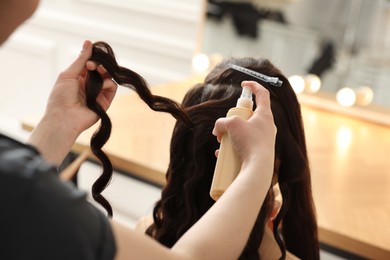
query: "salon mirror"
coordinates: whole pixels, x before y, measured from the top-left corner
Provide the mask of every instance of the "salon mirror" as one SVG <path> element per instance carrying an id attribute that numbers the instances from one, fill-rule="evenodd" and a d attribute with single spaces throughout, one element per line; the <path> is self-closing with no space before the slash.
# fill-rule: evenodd
<path id="1" fill-rule="evenodd" d="M 390 1 L 386 0 L 240 0 L 231 1 L 208 0 L 206 7 L 206 17 L 202 50 L 209 57 L 211 64 L 216 63 L 221 57 L 236 56 L 248 56 L 268 58 L 288 76 L 296 87 L 298 92 L 303 92 L 307 96 L 330 100 L 343 111 L 357 109 L 359 114 L 363 111 L 374 111 L 383 115 L 390 114 L 390 30 Z"/>

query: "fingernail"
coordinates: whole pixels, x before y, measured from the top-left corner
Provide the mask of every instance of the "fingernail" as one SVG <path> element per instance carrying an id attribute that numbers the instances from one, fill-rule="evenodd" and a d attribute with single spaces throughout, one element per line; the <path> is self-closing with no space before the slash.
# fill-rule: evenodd
<path id="1" fill-rule="evenodd" d="M 88 41 L 84 41 L 83 48 L 84 51 L 86 49 L 88 45 Z"/>
<path id="2" fill-rule="evenodd" d="M 87 39 L 85 42 L 84 40 L 83 47 L 84 48 L 82 48 L 80 53 L 81 53 L 87 49 L 89 44 L 89 42 Z"/>
<path id="3" fill-rule="evenodd" d="M 99 64 L 99 66 L 102 71 L 102 72 L 106 73 L 107 71 L 103 65 L 101 64 Z"/>

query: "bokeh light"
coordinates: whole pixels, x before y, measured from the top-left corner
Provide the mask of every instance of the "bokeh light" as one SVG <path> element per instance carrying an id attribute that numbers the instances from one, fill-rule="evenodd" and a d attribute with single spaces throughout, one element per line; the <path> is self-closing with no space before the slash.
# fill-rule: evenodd
<path id="1" fill-rule="evenodd" d="M 301 76 L 297 75 L 292 75 L 294 76 L 290 76 L 288 79 L 294 91 L 298 94 L 303 92 L 305 88 L 305 81 Z"/>
<path id="2" fill-rule="evenodd" d="M 337 91 L 336 95 L 336 99 L 340 105 L 347 107 L 353 106 L 355 104 L 356 100 L 356 94 L 353 89 L 346 87 L 344 87 Z"/>
<path id="3" fill-rule="evenodd" d="M 304 81 L 305 79 L 305 89 L 310 93 L 316 93 L 320 90 L 321 86 L 321 80 L 317 75 L 313 74 L 308 74 L 307 76 L 306 74 Z"/>
<path id="4" fill-rule="evenodd" d="M 366 106 L 372 103 L 374 97 L 374 93 L 371 87 L 367 86 L 362 86 L 356 89 L 356 104 L 363 106 Z"/>
<path id="5" fill-rule="evenodd" d="M 209 59 L 207 55 L 202 53 L 201 53 L 194 55 L 194 56 L 192 60 L 192 65 L 193 69 L 197 72 L 205 72 L 209 67 L 210 63 Z"/>

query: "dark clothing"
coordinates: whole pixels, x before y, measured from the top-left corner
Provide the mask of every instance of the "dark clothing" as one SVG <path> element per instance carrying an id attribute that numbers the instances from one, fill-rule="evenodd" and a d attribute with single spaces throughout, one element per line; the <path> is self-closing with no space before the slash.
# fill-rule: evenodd
<path id="1" fill-rule="evenodd" d="M 56 168 L 44 161 L 35 148 L 18 142 L 0 134 L 0 259 L 37 259 L 41 260 L 48 259 L 52 260 L 65 259 L 70 260 L 81 259 L 86 260 L 113 259 L 116 251 L 112 231 L 107 219 L 101 211 L 96 208 L 86 200 L 86 194 L 78 189 L 71 183 L 63 183 L 57 176 Z"/>

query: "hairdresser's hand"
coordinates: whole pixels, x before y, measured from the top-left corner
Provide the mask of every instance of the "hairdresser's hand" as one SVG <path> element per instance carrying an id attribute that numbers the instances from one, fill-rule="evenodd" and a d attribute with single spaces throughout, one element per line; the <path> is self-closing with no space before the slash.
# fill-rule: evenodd
<path id="1" fill-rule="evenodd" d="M 268 90 L 266 89 L 258 83 L 253 81 L 243 81 L 242 86 L 249 86 L 254 94 L 255 94 L 257 107 L 250 119 L 247 121 L 235 116 L 227 118 L 221 118 L 217 120 L 213 132 L 217 137 L 219 142 L 224 134 L 228 133 L 235 151 L 237 152 L 243 163 L 243 168 L 249 163 L 253 163 L 267 161 L 270 156 L 274 157 L 274 150 L 276 134 L 276 127 L 274 123 L 273 116 L 270 106 L 270 96 Z"/>
<path id="2" fill-rule="evenodd" d="M 60 74 L 50 95 L 45 113 L 48 115 L 60 118 L 61 122 L 66 123 L 78 134 L 85 130 L 94 124 L 98 119 L 97 115 L 86 106 L 85 97 L 85 82 L 87 69 L 92 70 L 97 70 L 105 79 L 102 90 L 97 99 L 98 103 L 106 110 L 108 109 L 113 99 L 117 89 L 117 86 L 109 77 L 103 67 L 97 66 L 92 62 L 88 61 L 92 53 L 92 44 L 90 41 L 86 41 L 78 58 L 64 71 Z"/>
<path id="3" fill-rule="evenodd" d="M 99 66 L 92 62 L 88 61 L 92 54 L 92 43 L 89 41 L 85 41 L 82 51 L 75 61 L 65 70 L 59 76 L 50 94 L 44 116 L 34 131 L 28 142 L 36 146 L 45 158 L 56 164 L 60 163 L 68 152 L 80 133 L 92 126 L 98 119 L 97 115 L 86 106 L 85 97 L 85 83 L 87 70 L 96 70 L 105 78 L 102 90 L 97 99 L 98 103 L 107 111 L 115 95 L 118 86 L 110 79 L 103 67 Z"/>

